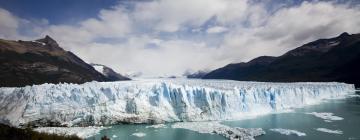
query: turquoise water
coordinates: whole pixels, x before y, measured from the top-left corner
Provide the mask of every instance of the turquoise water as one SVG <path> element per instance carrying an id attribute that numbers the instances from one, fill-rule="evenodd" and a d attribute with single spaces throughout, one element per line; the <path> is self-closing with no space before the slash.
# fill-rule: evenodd
<path id="1" fill-rule="evenodd" d="M 251 119 L 236 121 L 228 121 L 222 122 L 223 124 L 235 127 L 252 128 L 263 128 L 266 132 L 266 134 L 255 138 L 257 140 L 316 140 L 324 139 L 329 140 L 360 140 L 360 97 L 349 98 L 336 100 L 329 100 L 321 104 L 309 106 L 295 110 L 294 112 L 277 114 L 272 114 L 261 116 Z M 109 129 L 103 130 L 98 134 L 88 140 L 99 139 L 105 135 L 112 139 L 131 140 L 227 140 L 219 135 L 201 134 L 193 131 L 182 129 L 175 129 L 171 128 L 171 124 L 166 124 L 167 128 L 145 128 L 149 125 L 115 125 Z M 305 113 L 309 112 L 330 112 L 337 116 L 344 118 L 344 120 L 330 122 L 326 122 L 322 119 Z M 301 137 L 294 135 L 284 135 L 274 132 L 268 130 L 272 128 L 278 128 L 291 129 L 306 133 L 306 136 Z M 322 132 L 315 130 L 317 128 L 327 128 L 333 130 L 340 130 L 344 133 L 340 135 Z M 138 133 L 140 132 L 145 133 L 145 137 L 138 137 L 131 135 L 134 133 Z M 356 94 L 360 95 L 360 93 Z"/>

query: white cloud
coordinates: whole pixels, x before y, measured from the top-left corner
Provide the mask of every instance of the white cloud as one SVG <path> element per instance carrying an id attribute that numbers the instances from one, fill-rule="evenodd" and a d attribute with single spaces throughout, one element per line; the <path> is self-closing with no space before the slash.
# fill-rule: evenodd
<path id="1" fill-rule="evenodd" d="M 99 15 L 99 19 L 94 18 L 88 19 L 81 23 L 82 27 L 82 30 L 84 30 L 88 31 L 96 36 L 107 37 L 123 37 L 123 36 L 131 31 L 131 22 L 125 10 L 121 7 L 116 7 L 115 9 L 107 10 L 101 10 Z"/>
<path id="2" fill-rule="evenodd" d="M 294 6 L 282 6 L 274 12 L 268 12 L 263 3 L 250 3 L 245 0 L 185 0 L 179 1 L 161 0 L 148 2 L 135 2 L 135 9 L 129 10 L 119 5 L 109 9 L 101 10 L 96 17 L 90 18 L 73 25 L 49 25 L 45 22 L 32 31 L 43 35 L 48 34 L 57 40 L 62 47 L 77 54 L 86 61 L 105 64 L 123 73 L 128 72 L 142 72 L 146 75 L 180 75 L 186 70 L 214 69 L 230 63 L 246 61 L 261 55 L 279 55 L 303 44 L 321 38 L 333 37 L 343 32 L 360 33 L 360 11 L 358 6 L 352 6 L 328 2 L 304 2 L 300 5 Z M 0 9 L 0 38 L 16 38 L 21 37 L 18 32 L 21 26 L 30 26 L 29 20 L 18 18 L 6 10 Z M 221 36 L 211 34 L 215 33 L 222 33 Z M 148 47 L 150 43 L 154 47 Z"/>
<path id="3" fill-rule="evenodd" d="M 247 7 L 247 0 L 195 0 L 197 1 L 189 0 L 182 0 L 178 1 L 168 0 L 163 0 L 159 1 L 155 1 L 142 4 L 138 4 L 134 13 L 134 17 L 138 20 L 144 22 L 148 26 L 154 26 L 154 28 L 160 31 L 171 32 L 175 32 L 179 30 L 186 25 L 194 28 L 203 25 L 206 21 L 215 16 L 223 23 L 238 20 L 244 16 L 245 11 Z"/>
<path id="4" fill-rule="evenodd" d="M 219 26 L 215 26 L 207 29 L 207 33 L 219 33 L 226 32 L 228 29 L 225 27 Z"/>
<path id="5" fill-rule="evenodd" d="M 302 44 L 322 38 L 334 37 L 343 32 L 355 33 L 359 33 L 360 31 L 360 19 L 354 17 L 360 17 L 360 10 L 356 7 L 351 8 L 347 5 L 336 4 L 328 2 L 304 2 L 300 5 L 295 7 L 283 8 L 267 18 L 265 25 L 251 28 L 238 28 L 226 35 L 222 47 L 220 47 L 222 51 L 222 58 L 233 62 L 246 61 L 261 55 L 280 55 L 291 49 L 301 46 Z"/>
<path id="6" fill-rule="evenodd" d="M 13 15 L 9 12 L 7 10 L 3 9 L 0 8 L 0 37 L 3 38 L 13 38 L 17 37 L 17 29 L 19 25 L 20 24 L 18 18 Z"/>

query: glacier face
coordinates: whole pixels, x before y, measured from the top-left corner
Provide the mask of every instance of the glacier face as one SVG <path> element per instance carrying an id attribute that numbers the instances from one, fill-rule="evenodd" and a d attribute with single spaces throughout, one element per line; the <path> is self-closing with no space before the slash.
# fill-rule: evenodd
<path id="1" fill-rule="evenodd" d="M 143 80 L 111 82 L 90 82 L 82 84 L 46 84 L 14 88 L 4 87 L 0 88 L 0 121 L 15 126 L 33 125 L 38 126 L 82 126 L 115 124 L 120 122 L 139 123 L 155 123 L 185 121 L 197 121 L 239 119 L 243 117 L 269 113 L 316 103 L 324 99 L 338 98 L 353 93 L 355 89 L 353 85 L 341 83 L 276 83 L 254 82 L 245 82 L 226 80 L 158 80 Z"/>

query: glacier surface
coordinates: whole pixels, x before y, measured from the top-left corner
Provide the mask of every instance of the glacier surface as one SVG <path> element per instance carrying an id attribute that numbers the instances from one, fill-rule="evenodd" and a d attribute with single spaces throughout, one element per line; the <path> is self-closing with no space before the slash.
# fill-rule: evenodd
<path id="1" fill-rule="evenodd" d="M 325 99 L 341 98 L 353 93 L 355 89 L 353 85 L 333 82 L 329 83 L 276 83 L 254 82 L 245 82 L 226 80 L 185 80 L 155 79 L 153 80 L 144 80 L 109 82 L 90 82 L 82 84 L 46 84 L 21 87 L 4 87 L 0 88 L 0 122 L 16 126 L 87 126 L 115 124 L 124 122 L 131 123 L 156 123 L 186 121 L 200 121 L 240 119 L 246 116 L 252 116 L 275 112 L 317 103 Z"/>

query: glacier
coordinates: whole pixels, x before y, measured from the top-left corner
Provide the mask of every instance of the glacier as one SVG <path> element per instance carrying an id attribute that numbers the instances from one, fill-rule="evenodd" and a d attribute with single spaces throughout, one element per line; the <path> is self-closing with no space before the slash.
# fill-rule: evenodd
<path id="1" fill-rule="evenodd" d="M 349 84 L 332 82 L 326 83 L 314 83 L 308 82 L 292 83 L 245 82 L 226 80 L 207 80 L 165 79 L 150 79 L 146 80 L 121 81 L 117 82 L 90 82 L 82 84 L 70 84 L 66 83 L 54 84 L 46 84 L 21 87 L 0 87 L 0 122 L 14 126 L 20 127 L 29 126 L 80 126 L 78 127 L 108 125 L 122 123 L 163 123 L 168 122 L 191 121 L 234 120 L 243 118 L 247 116 L 253 116 L 276 112 L 318 103 L 326 99 L 342 98 L 348 95 L 353 94 L 355 90 L 354 85 Z"/>

